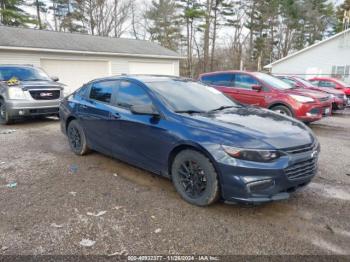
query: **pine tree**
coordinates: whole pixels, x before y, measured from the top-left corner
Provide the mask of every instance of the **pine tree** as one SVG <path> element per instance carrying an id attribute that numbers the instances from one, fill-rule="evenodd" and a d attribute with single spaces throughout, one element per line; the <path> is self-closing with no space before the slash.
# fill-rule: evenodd
<path id="1" fill-rule="evenodd" d="M 21 8 L 25 3 L 25 1 L 21 0 L 0 0 L 0 20 L 1 24 L 5 25 L 14 26 L 27 26 L 27 24 L 34 24 L 37 22 L 30 15 Z"/>
<path id="2" fill-rule="evenodd" d="M 148 29 L 152 40 L 159 42 L 163 46 L 173 50 L 178 50 L 178 42 L 180 37 L 179 24 L 176 13 L 176 6 L 174 1 L 170 0 L 153 0 L 152 5 L 146 13 L 146 17 L 151 23 Z"/>

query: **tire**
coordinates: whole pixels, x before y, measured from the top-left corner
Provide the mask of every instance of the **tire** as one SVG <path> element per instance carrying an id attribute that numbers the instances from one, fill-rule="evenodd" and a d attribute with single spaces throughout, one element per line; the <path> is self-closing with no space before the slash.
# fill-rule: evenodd
<path id="1" fill-rule="evenodd" d="M 13 122 L 14 121 L 10 118 L 6 109 L 6 105 L 4 100 L 2 99 L 0 99 L 0 124 L 9 125 L 7 124 L 12 124 Z"/>
<path id="2" fill-rule="evenodd" d="M 173 162 L 171 167 L 172 179 L 174 185 L 177 191 L 184 200 L 192 204 L 199 206 L 207 206 L 216 202 L 220 195 L 218 176 L 212 163 L 205 155 L 197 151 L 188 149 L 189 150 L 184 150 L 178 153 Z"/>
<path id="3" fill-rule="evenodd" d="M 293 115 L 291 111 L 288 107 L 284 106 L 275 106 L 270 109 L 273 111 L 279 113 L 279 114 L 288 116 L 293 117 Z"/>
<path id="4" fill-rule="evenodd" d="M 83 129 L 80 125 L 77 120 L 72 120 L 69 124 L 67 130 L 67 135 L 70 147 L 72 151 L 76 154 L 81 156 L 87 154 L 90 150 L 88 146 L 86 141 L 86 137 Z"/>

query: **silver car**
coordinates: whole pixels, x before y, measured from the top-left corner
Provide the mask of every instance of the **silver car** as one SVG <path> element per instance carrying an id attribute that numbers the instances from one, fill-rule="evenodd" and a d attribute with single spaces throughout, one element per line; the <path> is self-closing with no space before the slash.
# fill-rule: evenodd
<path id="1" fill-rule="evenodd" d="M 42 69 L 27 65 L 0 65 L 0 124 L 8 124 L 14 121 L 13 120 L 30 116 L 39 116 L 58 115 L 60 101 L 63 99 L 63 85 L 57 82 L 59 78 L 55 77 L 50 78 Z"/>

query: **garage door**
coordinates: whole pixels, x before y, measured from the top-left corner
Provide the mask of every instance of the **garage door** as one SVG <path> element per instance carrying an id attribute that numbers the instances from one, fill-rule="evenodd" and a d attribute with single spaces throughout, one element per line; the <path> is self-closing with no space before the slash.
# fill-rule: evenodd
<path id="1" fill-rule="evenodd" d="M 105 61 L 77 60 L 45 59 L 41 59 L 41 67 L 50 75 L 59 77 L 61 83 L 67 85 L 67 91 L 72 92 L 86 83 L 95 78 L 104 77 L 109 75 L 109 62 Z"/>
<path id="2" fill-rule="evenodd" d="M 140 62 L 129 62 L 129 73 L 132 74 L 147 74 L 168 75 L 175 75 L 175 71 L 174 64 L 172 63 L 160 63 Z"/>

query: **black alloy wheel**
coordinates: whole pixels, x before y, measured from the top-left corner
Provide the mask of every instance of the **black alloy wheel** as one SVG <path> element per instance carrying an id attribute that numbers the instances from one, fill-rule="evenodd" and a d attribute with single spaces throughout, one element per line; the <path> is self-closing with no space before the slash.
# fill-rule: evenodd
<path id="1" fill-rule="evenodd" d="M 199 152 L 191 149 L 187 149 L 178 153 L 173 162 L 171 170 L 173 183 L 177 191 L 183 199 L 192 204 L 200 206 L 207 206 L 217 201 L 219 197 L 219 187 L 218 176 L 212 163 L 206 156 Z"/>

